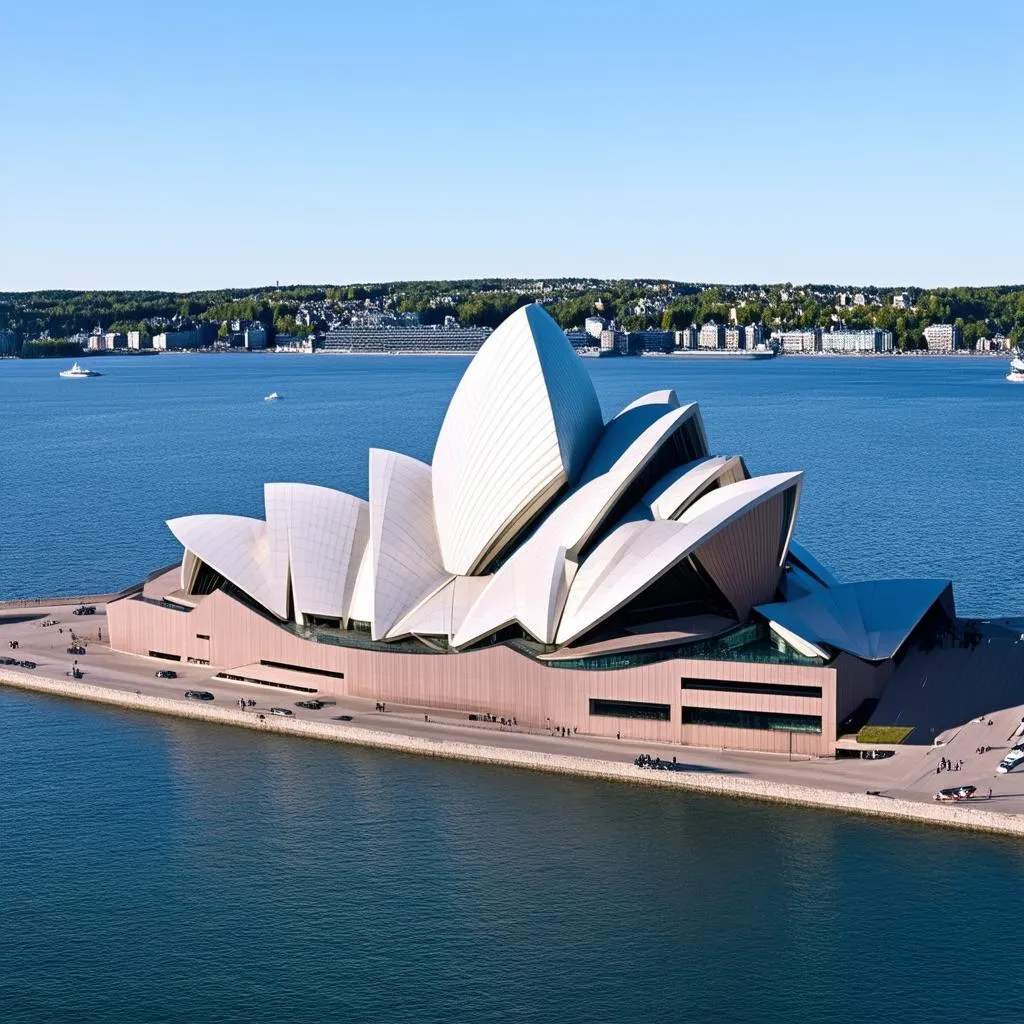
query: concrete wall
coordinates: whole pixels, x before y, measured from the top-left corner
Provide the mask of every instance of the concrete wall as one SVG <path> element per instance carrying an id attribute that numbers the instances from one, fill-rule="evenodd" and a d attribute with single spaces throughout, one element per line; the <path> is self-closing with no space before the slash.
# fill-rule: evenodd
<path id="1" fill-rule="evenodd" d="M 112 648 L 145 656 L 153 651 L 207 661 L 215 668 L 229 670 L 264 660 L 343 674 L 345 679 L 310 676 L 310 685 L 325 695 L 349 695 L 419 707 L 490 713 L 531 727 L 565 726 L 583 733 L 669 743 L 830 756 L 835 748 L 835 669 L 724 661 L 671 660 L 628 669 L 604 671 L 554 668 L 503 646 L 467 653 L 430 655 L 342 647 L 305 640 L 254 612 L 221 591 L 215 591 L 190 612 L 133 596 L 110 603 L 106 608 Z M 821 735 L 682 724 L 682 705 L 821 715 Z M 681 690 L 682 677 L 743 682 L 821 686 L 821 699 Z M 669 721 L 590 715 L 590 699 L 622 700 L 669 705 Z"/>

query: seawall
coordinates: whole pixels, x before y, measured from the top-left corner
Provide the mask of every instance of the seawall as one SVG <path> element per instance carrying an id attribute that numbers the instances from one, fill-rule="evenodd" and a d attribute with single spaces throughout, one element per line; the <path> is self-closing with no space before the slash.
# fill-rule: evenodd
<path id="1" fill-rule="evenodd" d="M 269 716 L 262 718 L 240 709 L 159 697 L 69 680 L 54 679 L 0 669 L 0 684 L 14 688 L 261 731 L 442 758 L 643 785 L 845 812 L 866 816 L 937 825 L 980 832 L 1024 836 L 1024 815 L 995 812 L 952 804 L 931 804 L 774 782 L 753 778 L 700 773 L 644 770 L 627 763 L 533 751 L 500 748 L 481 744 L 398 735 L 351 725 Z"/>

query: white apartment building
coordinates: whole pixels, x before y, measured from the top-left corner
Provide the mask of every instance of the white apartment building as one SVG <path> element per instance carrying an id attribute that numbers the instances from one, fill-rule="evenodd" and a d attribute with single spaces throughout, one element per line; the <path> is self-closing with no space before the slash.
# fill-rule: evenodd
<path id="1" fill-rule="evenodd" d="M 712 321 L 701 326 L 698 335 L 698 347 L 701 349 L 723 349 L 725 346 L 725 329 L 723 325 L 719 325 Z"/>
<path id="2" fill-rule="evenodd" d="M 779 346 L 784 353 L 808 353 L 821 351 L 822 339 L 822 332 L 820 328 L 783 331 L 774 331 L 771 337 Z"/>
<path id="3" fill-rule="evenodd" d="M 951 352 L 961 348 L 963 342 L 961 328 L 951 324 L 934 324 L 924 328 L 924 336 L 929 352 Z"/>
<path id="4" fill-rule="evenodd" d="M 879 329 L 840 329 L 821 333 L 821 351 L 828 352 L 857 354 L 893 352 L 893 336 L 891 331 Z"/>
<path id="5" fill-rule="evenodd" d="M 698 331 L 696 327 L 692 325 L 675 332 L 675 349 L 693 350 L 698 348 Z"/>

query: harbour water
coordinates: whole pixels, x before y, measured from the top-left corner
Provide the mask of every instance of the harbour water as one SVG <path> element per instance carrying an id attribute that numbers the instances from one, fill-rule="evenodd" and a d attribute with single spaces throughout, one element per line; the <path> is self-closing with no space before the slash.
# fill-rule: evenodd
<path id="1" fill-rule="evenodd" d="M 353 1020 L 438 1021 L 767 1021 L 1010 1020 L 1024 995 L 1015 940 L 1024 854 L 1017 842 L 764 806 L 356 750 L 0 691 L 0 1019 L 7 1021 Z M 65 382 L 53 362 L 0 363 L 0 470 L 4 531 L 0 549 L 0 598 L 118 588 L 177 555 L 162 519 L 199 510 L 260 515 L 263 480 L 298 479 L 365 493 L 367 446 L 394 447 L 428 459 L 447 398 L 467 361 L 455 358 L 183 356 L 103 360 L 104 378 Z M 952 575 L 961 613 L 985 615 L 1024 611 L 1016 538 L 1021 517 L 1023 394 L 1003 381 L 1003 365 L 990 360 L 776 360 L 765 363 L 689 363 L 650 359 L 588 363 L 607 414 L 645 390 L 667 387 L 700 402 L 714 450 L 742 453 L 755 473 L 802 467 L 807 473 L 797 536 L 841 576 Z"/>

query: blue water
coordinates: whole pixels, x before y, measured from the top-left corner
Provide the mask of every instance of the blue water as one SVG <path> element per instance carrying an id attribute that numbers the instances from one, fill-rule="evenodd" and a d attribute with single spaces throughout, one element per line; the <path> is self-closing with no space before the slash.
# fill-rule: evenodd
<path id="1" fill-rule="evenodd" d="M 1016 940 L 1024 851 L 1019 843 L 793 810 L 352 750 L 0 691 L 0 1021 L 715 1021 L 804 1022 L 1013 1020 L 1024 996 Z M 264 479 L 303 479 L 365 493 L 365 448 L 389 445 L 427 459 L 449 393 L 466 363 L 457 359 L 186 356 L 98 361 L 108 376 L 84 382 L 58 380 L 55 363 L 0 363 L 0 597 L 117 588 L 178 554 L 162 519 L 198 510 L 260 514 Z M 842 576 L 949 574 L 964 613 L 1024 611 L 1017 545 L 1023 390 L 1002 382 L 1003 364 L 987 360 L 780 360 L 767 364 L 671 363 L 656 360 L 588 363 L 608 413 L 643 391 L 669 386 L 700 401 L 714 449 L 744 454 L 755 473 L 802 467 L 807 472 L 798 536 Z"/>
<path id="2" fill-rule="evenodd" d="M 60 380 L 53 361 L 0 361 L 0 462 L 5 528 L 0 543 L 0 598 L 117 589 L 178 556 L 178 546 L 162 522 L 174 516 L 201 511 L 261 515 L 264 480 L 299 480 L 367 494 L 366 451 L 371 446 L 396 448 L 428 461 L 448 398 L 467 362 L 462 358 L 397 357 L 199 356 L 91 360 L 107 374 L 88 381 Z M 1005 382 L 1006 361 L 989 359 L 781 359 L 765 362 L 639 360 L 587 361 L 607 416 L 644 391 L 674 386 L 684 401 L 699 400 L 714 451 L 744 454 L 753 472 L 804 469 L 806 477 L 796 535 L 842 577 L 937 576 L 952 578 L 963 614 L 1008 614 L 1024 612 L 1024 578 L 1019 570 L 1019 529 L 1024 517 L 1024 389 Z M 279 403 L 261 401 L 273 389 L 285 396 Z"/>

